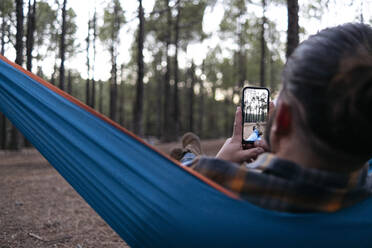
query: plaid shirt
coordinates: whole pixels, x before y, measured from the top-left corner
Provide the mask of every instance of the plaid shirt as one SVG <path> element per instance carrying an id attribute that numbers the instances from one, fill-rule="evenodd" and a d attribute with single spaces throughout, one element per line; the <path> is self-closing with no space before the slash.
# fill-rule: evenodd
<path id="1" fill-rule="evenodd" d="M 275 157 L 273 154 L 266 153 L 261 155 L 254 163 L 246 165 L 247 167 L 212 158 L 203 157 L 197 158 L 191 167 L 195 170 L 218 183 L 224 187 L 238 194 L 241 198 L 261 207 L 278 211 L 293 212 L 333 212 L 352 205 L 371 196 L 371 176 L 368 176 L 368 168 L 367 166 L 350 174 L 341 174 L 300 167 L 300 166 L 292 162 Z"/>

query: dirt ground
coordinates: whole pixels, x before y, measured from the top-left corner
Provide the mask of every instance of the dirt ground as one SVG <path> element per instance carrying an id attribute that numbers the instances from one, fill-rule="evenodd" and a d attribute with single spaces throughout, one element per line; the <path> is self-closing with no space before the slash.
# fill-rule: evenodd
<path id="1" fill-rule="evenodd" d="M 88 205 L 42 156 L 35 149 L 28 149 L 17 153 L 0 151 L 0 248 L 23 247 L 27 248 L 66 247 L 78 248 L 97 247 L 129 247 Z M 214 155 L 222 145 L 224 140 L 218 140 L 202 141 L 203 151 L 208 155 Z M 177 143 L 169 143 L 156 146 L 161 150 L 168 153 L 172 147 L 180 145 Z"/>

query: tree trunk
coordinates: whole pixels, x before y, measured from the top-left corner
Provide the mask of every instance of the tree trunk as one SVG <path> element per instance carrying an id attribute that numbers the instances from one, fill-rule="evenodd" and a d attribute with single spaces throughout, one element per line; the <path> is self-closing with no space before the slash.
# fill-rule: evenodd
<path id="1" fill-rule="evenodd" d="M 270 52 L 269 62 L 270 66 L 270 82 L 271 92 L 272 94 L 275 90 L 276 85 L 275 78 L 274 62 L 273 58 L 273 54 Z"/>
<path id="2" fill-rule="evenodd" d="M 164 113 L 163 111 L 164 117 L 164 126 L 163 132 L 165 141 L 169 141 L 171 140 L 170 131 L 170 117 L 169 119 L 170 111 L 170 100 L 169 102 L 170 96 L 170 69 L 171 71 L 170 62 L 171 64 L 169 53 L 169 48 L 171 41 L 171 28 L 172 24 L 171 9 L 169 5 L 169 0 L 165 0 L 167 8 L 167 24 L 166 43 L 165 50 L 166 58 L 166 62 L 167 62 L 165 75 L 164 86 L 165 84 L 164 91 Z"/>
<path id="3" fill-rule="evenodd" d="M 31 4 L 31 0 L 29 0 L 28 5 L 27 27 L 27 36 L 26 45 L 27 69 L 28 71 L 32 71 L 32 53 L 34 45 L 34 36 L 35 26 L 36 6 L 36 0 L 34 0 L 34 2 L 32 6 Z"/>
<path id="4" fill-rule="evenodd" d="M 114 53 L 114 49 L 112 46 L 111 50 L 112 62 L 111 76 L 110 85 L 110 111 L 109 116 L 112 120 L 116 121 L 116 116 L 117 106 L 116 101 L 117 103 L 117 72 L 116 57 Z"/>
<path id="5" fill-rule="evenodd" d="M 26 60 L 27 69 L 28 71 L 32 71 L 32 53 L 34 45 L 34 36 L 35 26 L 36 6 L 36 0 L 34 0 L 33 4 L 31 4 L 31 0 L 29 0 L 28 3 L 28 8 L 27 25 L 27 29 L 26 50 L 26 56 L 27 62 Z M 31 143 L 25 138 L 24 143 L 26 147 L 30 147 Z"/>
<path id="6" fill-rule="evenodd" d="M 56 85 L 56 80 L 57 66 L 58 65 L 54 64 L 53 72 L 51 76 L 51 84 Z"/>
<path id="7" fill-rule="evenodd" d="M 22 66 L 23 62 L 23 48 L 24 50 L 23 37 L 24 32 L 23 27 L 24 18 L 23 11 L 23 0 L 16 0 L 16 11 L 17 23 L 16 44 L 15 46 L 16 50 L 16 58 L 15 62 L 21 66 Z M 15 126 L 12 126 L 10 143 L 10 147 L 8 147 L 12 150 L 18 150 L 19 148 L 19 135 L 18 131 Z"/>
<path id="8" fill-rule="evenodd" d="M 143 136 L 146 137 L 153 136 L 154 134 L 153 125 L 153 121 L 152 114 L 150 114 L 151 109 L 153 109 L 154 103 L 147 95 L 148 93 L 150 94 L 152 93 L 154 89 L 152 84 L 148 84 L 144 86 L 145 88 L 144 95 L 144 99 L 146 99 L 146 101 L 144 103 L 144 112 L 148 114 L 144 115 L 144 122 L 143 120 L 144 126 L 144 132 Z"/>
<path id="9" fill-rule="evenodd" d="M 43 73 L 42 69 L 39 65 L 37 68 L 36 75 L 39 76 L 39 77 L 44 79 L 45 77 Z"/>
<path id="10" fill-rule="evenodd" d="M 199 95 L 200 95 L 199 109 L 198 128 L 198 133 L 199 137 L 203 138 L 204 136 L 203 127 L 205 115 L 205 102 L 204 87 L 204 83 L 203 79 L 200 79 L 200 91 Z M 205 63 L 203 60 L 201 71 L 202 69 L 202 74 L 205 74 Z"/>
<path id="11" fill-rule="evenodd" d="M 110 48 L 111 58 L 112 67 L 111 72 L 111 76 L 110 95 L 110 118 L 114 121 L 118 120 L 117 119 L 117 47 L 116 49 L 117 36 L 115 31 L 115 27 L 112 28 L 111 39 L 112 43 Z M 118 7 L 115 2 L 114 11 L 114 26 L 118 25 L 119 20 L 118 19 Z"/>
<path id="12" fill-rule="evenodd" d="M 161 73 L 157 71 L 156 84 L 157 82 L 157 108 L 159 112 L 157 115 L 157 137 L 160 138 L 162 137 L 163 131 L 162 129 L 163 125 L 163 111 L 164 111 L 162 106 L 163 106 L 162 104 L 163 80 Z"/>
<path id="13" fill-rule="evenodd" d="M 3 151 L 4 150 L 6 149 L 7 141 L 7 125 L 5 114 L 4 116 L 1 112 L 0 114 L 0 133 L 1 131 L 0 147 Z"/>
<path id="14" fill-rule="evenodd" d="M 91 105 L 90 92 L 91 88 L 90 87 L 90 68 L 91 70 L 90 63 L 90 57 L 89 53 L 90 49 L 90 36 L 91 22 L 89 19 L 88 24 L 88 33 L 86 39 L 86 57 L 87 61 L 86 63 L 87 67 L 87 71 L 86 88 L 86 103 L 87 105 Z"/>
<path id="15" fill-rule="evenodd" d="M 239 29 L 237 33 L 238 35 L 239 46 L 239 50 L 237 54 L 238 58 L 238 87 L 239 89 L 243 88 L 245 80 L 246 80 L 246 64 L 245 49 L 244 47 L 246 42 L 245 41 L 243 37 L 243 23 L 238 24 L 238 26 Z M 245 14 L 243 9 L 241 9 L 239 14 L 240 16 L 240 18 Z"/>
<path id="16" fill-rule="evenodd" d="M 68 80 L 67 78 L 68 82 L 67 89 L 68 94 L 70 94 L 71 96 L 72 92 L 72 79 L 71 70 L 68 70 Z"/>
<path id="17" fill-rule="evenodd" d="M 1 13 L 2 17 L 1 15 L 2 22 L 1 27 L 1 54 L 4 55 L 5 51 L 5 35 L 7 23 L 5 19 L 5 14 L 3 13 Z M 4 4 L 3 1 L 2 4 Z"/>
<path id="18" fill-rule="evenodd" d="M 205 106 L 205 97 L 204 88 L 204 84 L 201 80 L 200 82 L 200 86 L 199 101 L 199 109 L 198 126 L 198 133 L 199 137 L 203 138 L 204 136 L 204 131 L 203 133 L 204 124 Z"/>
<path id="19" fill-rule="evenodd" d="M 95 66 L 96 52 L 96 48 L 97 30 L 97 19 L 96 10 L 95 10 L 93 18 L 93 55 L 92 74 L 92 83 L 91 88 L 92 86 L 91 107 L 93 108 L 95 107 L 96 97 L 96 91 L 95 86 L 96 88 L 95 77 Z"/>
<path id="20" fill-rule="evenodd" d="M 144 32 L 144 13 L 142 5 L 142 0 L 139 0 L 139 22 L 138 41 L 137 39 L 138 45 L 138 52 L 137 57 L 138 55 L 137 62 L 138 66 L 136 91 L 136 95 L 134 107 L 133 120 L 133 127 L 134 133 L 140 136 L 143 136 L 143 85 L 144 69 L 143 54 Z"/>
<path id="21" fill-rule="evenodd" d="M 1 134 L 0 139 L 0 146 L 2 150 L 6 149 L 7 141 L 7 123 L 5 115 L 2 113 L 0 113 L 0 130 Z M 1 27 L 1 55 L 3 55 L 4 57 L 5 49 L 5 36 L 6 22 L 4 13 L 0 13 L 2 14 L 1 18 L 2 22 Z"/>
<path id="22" fill-rule="evenodd" d="M 364 1 L 361 1 L 360 4 L 360 22 L 363 23 L 364 23 L 363 7 L 363 5 Z"/>
<path id="23" fill-rule="evenodd" d="M 96 95 L 96 91 L 95 86 L 96 88 L 96 83 L 94 78 L 92 78 L 91 85 L 91 102 L 90 106 L 93 108 L 95 108 Z"/>
<path id="24" fill-rule="evenodd" d="M 189 131 L 193 132 L 194 130 L 194 94 L 195 76 L 195 65 L 193 61 L 192 63 L 189 74 L 190 78 L 189 92 L 188 96 L 189 100 Z"/>
<path id="25" fill-rule="evenodd" d="M 60 39 L 60 54 L 61 62 L 60 67 L 59 82 L 59 86 L 61 90 L 64 90 L 65 72 L 64 64 L 65 60 L 65 51 L 66 45 L 65 45 L 66 25 L 66 8 L 67 0 L 64 0 L 63 2 L 62 13 L 62 31 Z"/>
<path id="26" fill-rule="evenodd" d="M 245 55 L 244 51 L 239 51 L 237 55 L 238 55 L 239 64 L 238 65 L 238 69 L 239 73 L 238 77 L 239 77 L 238 81 L 238 85 L 239 89 L 243 88 L 246 77 L 245 74 Z"/>
<path id="27" fill-rule="evenodd" d="M 121 68 L 120 72 L 121 74 L 121 81 L 119 89 L 118 98 L 119 96 L 119 105 L 118 110 L 119 108 L 119 124 L 123 126 L 126 126 L 124 125 L 125 117 L 125 109 L 124 105 L 125 97 L 125 83 L 123 78 L 124 70 L 124 65 L 122 65 Z"/>
<path id="28" fill-rule="evenodd" d="M 217 133 L 216 116 L 216 102 L 215 100 L 216 86 L 213 84 L 211 88 L 212 94 L 212 95 L 207 101 L 207 109 L 211 111 L 207 111 L 206 115 L 208 128 L 207 128 L 205 133 L 207 138 L 212 138 L 216 137 Z"/>
<path id="29" fill-rule="evenodd" d="M 123 126 L 126 126 L 124 125 L 125 117 L 125 109 L 124 105 L 125 97 L 125 85 L 123 80 L 122 79 L 119 89 L 119 95 L 118 93 L 119 101 L 119 108 L 118 106 L 119 112 L 119 124 Z"/>
<path id="30" fill-rule="evenodd" d="M 89 76 L 86 80 L 85 94 L 86 96 L 85 100 L 86 104 L 87 105 L 89 106 L 91 102 L 90 97 L 90 81 Z"/>
<path id="31" fill-rule="evenodd" d="M 287 44 L 286 57 L 288 58 L 299 44 L 299 18 L 298 14 L 299 10 L 298 0 L 287 0 L 288 18 L 287 40 Z"/>
<path id="32" fill-rule="evenodd" d="M 266 59 L 266 46 L 265 33 L 266 15 L 265 17 L 266 9 L 266 0 L 262 0 L 262 5 L 263 13 L 261 27 L 261 49 L 260 68 L 260 85 L 261 87 L 265 87 L 266 83 L 265 81 L 266 65 L 265 61 Z"/>
<path id="33" fill-rule="evenodd" d="M 15 47 L 16 51 L 16 58 L 15 62 L 20 65 L 22 66 L 23 62 L 23 55 L 24 45 L 23 41 L 24 31 L 23 25 L 24 21 L 23 6 L 23 0 L 16 0 L 16 10 L 17 24 L 16 43 Z"/>
<path id="34" fill-rule="evenodd" d="M 178 75 L 179 70 L 178 65 L 178 57 L 179 39 L 180 21 L 181 9 L 180 4 L 181 6 L 181 0 L 177 0 L 177 13 L 174 28 L 175 37 L 174 38 L 175 49 L 174 66 L 173 71 L 174 69 L 174 82 L 173 103 L 173 113 L 172 117 L 174 126 L 174 133 L 172 134 L 174 139 L 178 137 L 180 129 L 180 122 L 179 118 L 180 114 L 179 101 L 179 93 L 178 84 L 179 80 Z"/>
<path id="35" fill-rule="evenodd" d="M 98 109 L 99 107 L 99 112 L 103 114 L 103 82 L 101 81 L 99 81 L 99 97 L 98 102 L 99 100 L 98 105 L 99 103 Z"/>

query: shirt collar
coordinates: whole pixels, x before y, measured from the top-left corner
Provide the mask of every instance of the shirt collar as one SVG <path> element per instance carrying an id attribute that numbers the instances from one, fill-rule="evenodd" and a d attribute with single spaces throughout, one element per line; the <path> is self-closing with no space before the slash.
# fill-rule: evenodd
<path id="1" fill-rule="evenodd" d="M 291 181 L 296 182 L 306 183 L 322 187 L 338 189 L 351 189 L 357 187 L 362 187 L 366 184 L 368 173 L 368 164 L 359 170 L 349 173 L 340 173 L 332 172 L 311 168 L 305 168 L 295 163 L 288 160 L 278 158 L 273 153 L 264 153 L 258 157 L 256 161 L 247 165 L 247 169 L 254 169 L 254 170 L 262 173 L 269 174 Z"/>

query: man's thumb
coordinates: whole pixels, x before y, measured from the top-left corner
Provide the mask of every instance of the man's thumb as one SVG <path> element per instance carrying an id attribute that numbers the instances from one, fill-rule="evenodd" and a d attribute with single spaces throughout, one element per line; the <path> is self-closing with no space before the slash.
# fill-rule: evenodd
<path id="1" fill-rule="evenodd" d="M 256 147 L 258 148 L 255 148 L 244 150 L 239 151 L 238 155 L 240 159 L 238 160 L 242 161 L 246 161 L 250 162 L 252 158 L 253 159 L 256 159 L 260 154 L 264 153 L 264 149 L 260 147 Z"/>

